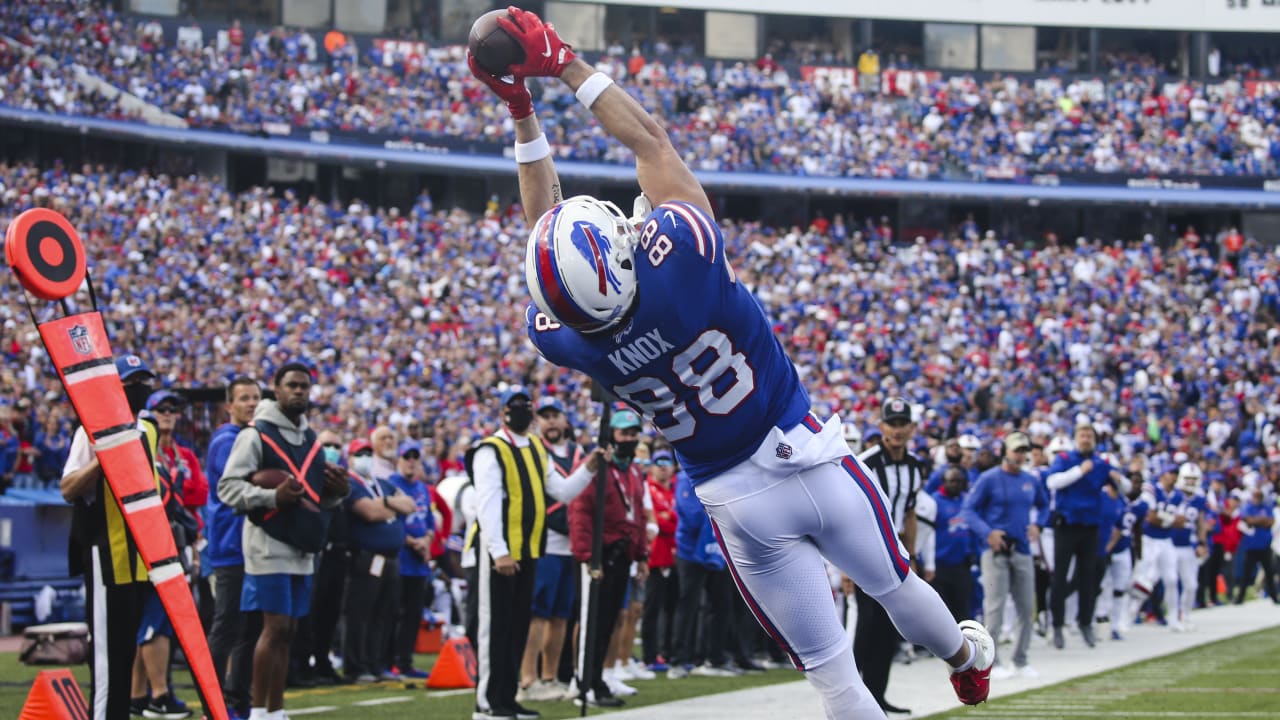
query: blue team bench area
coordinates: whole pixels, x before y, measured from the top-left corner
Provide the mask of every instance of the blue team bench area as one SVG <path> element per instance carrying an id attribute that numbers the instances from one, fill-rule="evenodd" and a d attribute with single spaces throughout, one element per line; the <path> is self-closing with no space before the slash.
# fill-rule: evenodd
<path id="1" fill-rule="evenodd" d="M 71 523 L 71 508 L 54 489 L 11 489 L 0 497 L 0 632 L 15 633 L 27 626 L 39 623 L 84 620 L 82 579 L 68 577 L 67 544 Z"/>

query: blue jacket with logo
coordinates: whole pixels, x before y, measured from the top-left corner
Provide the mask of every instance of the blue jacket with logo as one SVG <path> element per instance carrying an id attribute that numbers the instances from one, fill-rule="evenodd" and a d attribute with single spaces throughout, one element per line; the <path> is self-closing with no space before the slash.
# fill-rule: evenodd
<path id="1" fill-rule="evenodd" d="M 217 492 L 217 485 L 222 476 L 235 439 L 242 427 L 228 422 L 216 429 L 211 438 L 207 453 L 205 465 L 209 488 L 206 517 L 207 563 L 212 568 L 240 565 L 244 563 L 241 538 L 244 516 L 235 512 L 233 508 L 222 503 Z"/>
<path id="2" fill-rule="evenodd" d="M 720 570 L 727 566 L 714 533 L 709 516 L 694 492 L 691 480 L 683 470 L 676 475 L 675 503 L 677 514 L 676 555 L 678 559 L 696 563 L 713 570 Z"/>
<path id="3" fill-rule="evenodd" d="M 1101 523 L 1101 506 L 1102 486 L 1110 481 L 1111 466 L 1096 454 L 1088 458 L 1073 450 L 1058 455 L 1048 470 L 1047 477 L 1072 469 L 1089 459 L 1093 460 L 1093 466 L 1087 474 L 1065 487 L 1054 491 L 1054 504 L 1055 512 L 1061 515 L 1067 524 L 1096 525 Z"/>

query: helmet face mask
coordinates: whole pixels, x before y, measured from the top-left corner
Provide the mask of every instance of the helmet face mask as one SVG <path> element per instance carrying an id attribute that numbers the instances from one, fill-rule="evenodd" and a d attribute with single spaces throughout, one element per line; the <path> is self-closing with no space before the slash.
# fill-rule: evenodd
<path id="1" fill-rule="evenodd" d="M 586 196 L 575 196 L 559 203 L 542 216 L 533 226 L 526 249 L 526 281 L 535 305 L 552 320 L 584 333 L 602 332 L 618 324 L 631 308 L 638 293 L 633 253 L 639 239 L 635 228 L 616 205 Z"/>

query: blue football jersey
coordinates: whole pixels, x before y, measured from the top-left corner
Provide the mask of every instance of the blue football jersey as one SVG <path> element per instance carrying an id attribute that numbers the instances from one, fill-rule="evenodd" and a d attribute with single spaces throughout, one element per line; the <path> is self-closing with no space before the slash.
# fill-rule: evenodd
<path id="1" fill-rule="evenodd" d="M 1175 488 L 1167 492 L 1157 483 L 1150 483 L 1144 486 L 1141 499 L 1148 507 L 1149 511 L 1166 512 L 1177 515 L 1183 502 L 1182 493 Z M 1153 525 L 1146 525 L 1144 529 L 1144 536 L 1159 539 L 1171 538 L 1174 531 L 1172 527 L 1160 527 Z"/>
<path id="2" fill-rule="evenodd" d="M 1142 530 L 1144 521 L 1149 510 L 1147 503 L 1140 498 L 1128 503 L 1123 512 L 1117 520 L 1115 527 L 1120 530 L 1121 536 L 1112 550 L 1112 554 L 1124 552 L 1129 552 L 1132 545 L 1132 539 L 1135 531 Z"/>
<path id="3" fill-rule="evenodd" d="M 721 231 L 705 212 L 686 202 L 670 202 L 657 206 L 645 220 L 634 256 L 638 290 L 635 310 L 620 326 L 606 333 L 586 335 L 559 324 L 531 305 L 527 314 L 529 338 L 542 355 L 553 363 L 585 372 L 640 413 L 671 442 L 686 473 L 696 485 L 749 458 L 774 425 L 787 430 L 800 422 L 810 410 L 809 398 L 756 297 L 736 279 L 725 258 Z"/>
<path id="4" fill-rule="evenodd" d="M 1183 502 L 1179 511 L 1186 519 L 1186 525 L 1182 528 L 1174 528 L 1170 536 L 1175 546 L 1185 547 L 1190 546 L 1194 547 L 1199 544 L 1199 538 L 1196 531 L 1201 517 L 1206 513 L 1208 509 L 1206 496 L 1200 491 L 1193 495 L 1183 494 Z"/>

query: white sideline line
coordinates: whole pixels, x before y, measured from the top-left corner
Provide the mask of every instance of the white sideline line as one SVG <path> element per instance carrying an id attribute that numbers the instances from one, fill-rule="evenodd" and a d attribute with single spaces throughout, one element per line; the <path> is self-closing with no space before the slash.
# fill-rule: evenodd
<path id="1" fill-rule="evenodd" d="M 324 713 L 333 711 L 339 709 L 335 706 L 315 706 L 306 708 L 296 709 L 291 708 L 287 711 L 289 716 L 297 716 Z"/>
<path id="2" fill-rule="evenodd" d="M 390 696 L 392 697 L 378 698 L 354 702 L 351 704 L 358 707 L 376 706 L 404 702 L 412 700 L 412 696 Z"/>

